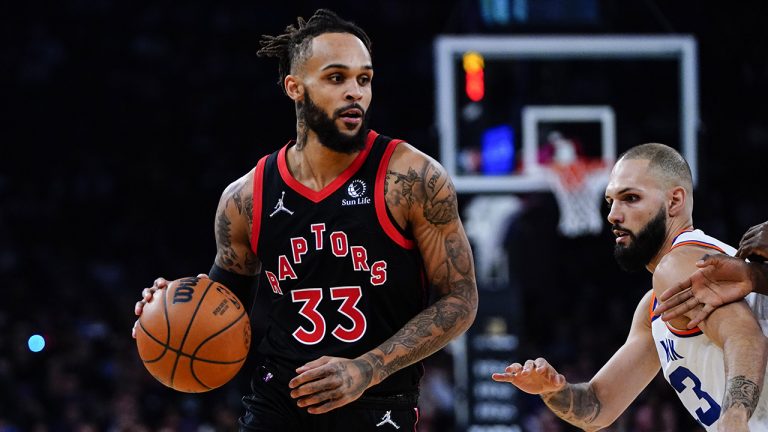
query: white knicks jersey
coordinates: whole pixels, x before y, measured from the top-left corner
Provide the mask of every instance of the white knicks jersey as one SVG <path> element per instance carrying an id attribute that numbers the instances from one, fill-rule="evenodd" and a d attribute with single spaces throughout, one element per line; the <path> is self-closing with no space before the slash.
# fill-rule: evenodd
<path id="1" fill-rule="evenodd" d="M 676 392 L 683 404 L 692 416 L 709 431 L 716 431 L 725 389 L 725 376 L 723 350 L 707 338 L 698 327 L 691 330 L 677 330 L 653 314 L 657 301 L 654 294 L 651 299 L 651 310 L 652 332 L 664 376 Z M 712 249 L 733 256 L 737 250 L 730 246 L 704 234 L 701 230 L 681 232 L 673 242 L 672 249 L 687 245 L 696 245 Z M 768 431 L 768 392 L 764 383 L 758 406 L 749 423 L 751 431 Z M 752 293 L 746 298 L 764 333 L 768 335 L 768 297 Z"/>

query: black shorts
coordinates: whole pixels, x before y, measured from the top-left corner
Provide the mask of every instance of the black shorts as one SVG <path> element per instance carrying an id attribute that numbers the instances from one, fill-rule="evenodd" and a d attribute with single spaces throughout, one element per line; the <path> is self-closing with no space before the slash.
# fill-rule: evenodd
<path id="1" fill-rule="evenodd" d="M 364 396 L 344 406 L 323 414 L 309 414 L 305 408 L 298 407 L 295 400 L 291 397 L 287 381 L 276 376 L 275 369 L 264 366 L 260 366 L 252 383 L 253 394 L 243 397 L 245 413 L 239 420 L 241 432 L 366 432 L 382 432 L 391 431 L 408 432 L 417 431 L 418 415 L 417 401 L 418 394 L 397 395 L 382 397 Z"/>

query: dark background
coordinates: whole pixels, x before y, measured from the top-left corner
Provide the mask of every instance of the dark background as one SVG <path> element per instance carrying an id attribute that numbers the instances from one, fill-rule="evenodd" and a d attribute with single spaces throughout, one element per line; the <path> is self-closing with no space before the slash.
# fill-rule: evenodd
<path id="1" fill-rule="evenodd" d="M 687 1 L 530 0 L 530 22 L 486 23 L 480 14 L 480 1 L 254 2 L 72 0 L 59 2 L 30 1 L 3 6 L 0 16 L 0 261 L 0 430 L 119 430 L 227 428 L 240 412 L 239 395 L 247 389 L 248 370 L 221 390 L 198 396 L 178 395 L 155 382 L 140 364 L 131 335 L 134 304 L 143 288 L 161 275 L 170 279 L 207 271 L 214 257 L 213 216 L 222 189 L 249 170 L 261 155 L 274 150 L 294 136 L 293 104 L 279 91 L 275 61 L 255 57 L 260 34 L 277 34 L 298 15 L 309 17 L 317 7 L 328 7 L 361 25 L 373 39 L 375 71 L 372 127 L 388 135 L 404 138 L 429 154 L 439 158 L 435 124 L 432 40 L 438 33 L 554 34 L 692 34 L 698 39 L 700 72 L 699 184 L 695 214 L 696 226 L 734 245 L 747 228 L 768 218 L 764 169 L 768 154 L 767 108 L 768 58 L 765 4 Z M 545 238 L 547 247 L 525 255 L 510 242 L 511 269 L 519 272 L 521 290 L 520 359 L 544 354 L 573 370 L 570 380 L 588 379 L 624 340 L 633 308 L 650 279 L 645 275 L 625 276 L 614 267 L 605 235 L 573 241 L 556 236 L 556 208 L 543 196 L 540 214 L 529 212 L 507 236 L 512 243 Z M 693 424 L 666 384 L 656 382 L 622 421 L 627 430 L 691 430 Z M 522 398 L 527 430 L 561 430 L 563 425 L 544 419 L 537 400 Z M 453 430 L 451 412 L 426 409 L 422 430 Z M 30 353 L 25 342 L 34 333 L 44 334 L 48 344 L 42 353 Z M 450 357 L 444 352 L 431 361 L 436 369 L 448 367 Z M 539 255 L 548 259 L 525 265 Z M 565 269 L 552 275 L 552 265 Z"/>

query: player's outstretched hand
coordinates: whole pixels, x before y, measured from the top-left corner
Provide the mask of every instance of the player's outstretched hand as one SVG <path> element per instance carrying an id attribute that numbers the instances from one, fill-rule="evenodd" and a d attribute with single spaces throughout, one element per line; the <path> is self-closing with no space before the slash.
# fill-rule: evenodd
<path id="1" fill-rule="evenodd" d="M 142 290 L 142 298 L 140 301 L 136 302 L 134 311 L 136 316 L 140 316 L 142 314 L 144 306 L 152 300 L 155 292 L 158 290 L 167 288 L 170 282 L 163 277 L 159 277 L 153 282 L 153 286 Z M 132 336 L 135 340 L 136 334 L 136 329 L 138 325 L 138 320 L 137 318 L 132 329 Z M 200 274 L 196 277 L 207 277 L 207 274 Z"/>
<path id="2" fill-rule="evenodd" d="M 695 316 L 688 324 L 689 329 L 695 327 L 702 321 L 715 309 L 721 305 L 740 300 L 753 290 L 753 281 L 749 264 L 743 260 L 725 255 L 706 255 L 695 264 L 700 268 L 687 279 L 666 291 L 659 298 L 661 304 L 653 311 L 657 315 L 661 314 L 663 320 L 667 321 L 681 316 L 701 306 Z"/>
<path id="3" fill-rule="evenodd" d="M 519 363 L 514 363 L 506 367 L 504 373 L 493 373 L 492 379 L 499 382 L 508 382 L 514 385 L 523 391 L 532 394 L 541 394 L 553 392 L 563 389 L 566 383 L 565 377 L 557 372 L 544 358 L 538 358 L 535 360 L 527 360 L 523 366 Z"/>
<path id="4" fill-rule="evenodd" d="M 372 381 L 373 369 L 370 363 L 361 359 L 349 359 L 334 357 L 324 356 L 300 367 L 296 371 L 299 375 L 290 381 L 291 395 L 296 400 L 299 407 L 307 407 L 310 414 L 319 414 L 327 412 L 347 404 L 359 398 Z"/>
<path id="5" fill-rule="evenodd" d="M 740 241 L 738 250 L 736 256 L 743 259 L 749 258 L 752 261 L 760 261 L 760 262 L 768 260 L 768 222 L 764 222 L 764 223 L 753 226 L 745 233 Z"/>

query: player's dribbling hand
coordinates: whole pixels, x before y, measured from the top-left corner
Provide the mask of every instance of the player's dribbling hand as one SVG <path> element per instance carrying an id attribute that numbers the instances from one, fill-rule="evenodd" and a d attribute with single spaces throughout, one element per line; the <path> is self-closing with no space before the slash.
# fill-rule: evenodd
<path id="1" fill-rule="evenodd" d="M 318 359 L 308 363 L 296 370 L 299 375 L 292 379 L 289 383 L 292 398 L 296 399 L 298 407 L 306 408 L 310 414 L 322 414 L 347 404 L 359 398 L 372 382 L 373 369 L 370 363 L 361 359 L 349 359 L 334 357 L 324 356 Z"/>
<path id="2" fill-rule="evenodd" d="M 158 290 L 167 288 L 169 282 L 165 278 L 160 277 L 155 280 L 152 287 L 142 289 L 142 298 L 140 301 L 136 302 L 134 312 L 136 316 L 140 316 L 142 314 L 144 306 L 145 305 L 152 300 L 154 293 Z M 132 331 L 132 336 L 135 340 L 136 334 L 136 330 L 139 322 L 137 318 L 134 324 Z"/>
<path id="3" fill-rule="evenodd" d="M 136 316 L 140 316 L 142 314 L 144 306 L 152 300 L 155 292 L 158 290 L 167 288 L 167 287 L 170 282 L 164 278 L 160 277 L 154 281 L 153 286 L 142 290 L 142 298 L 140 301 L 136 302 L 134 311 Z M 136 334 L 136 330 L 139 322 L 137 318 L 132 329 L 132 336 L 135 340 Z M 196 277 L 208 277 L 204 274 L 200 274 Z"/>
<path id="4" fill-rule="evenodd" d="M 543 358 L 539 358 L 535 360 L 527 360 L 523 366 L 519 363 L 514 363 L 505 368 L 505 373 L 493 373 L 492 379 L 499 382 L 508 382 L 514 385 L 524 392 L 532 394 L 543 394 L 558 391 L 564 388 L 566 384 L 566 380 L 564 376 L 560 374 Z"/>

